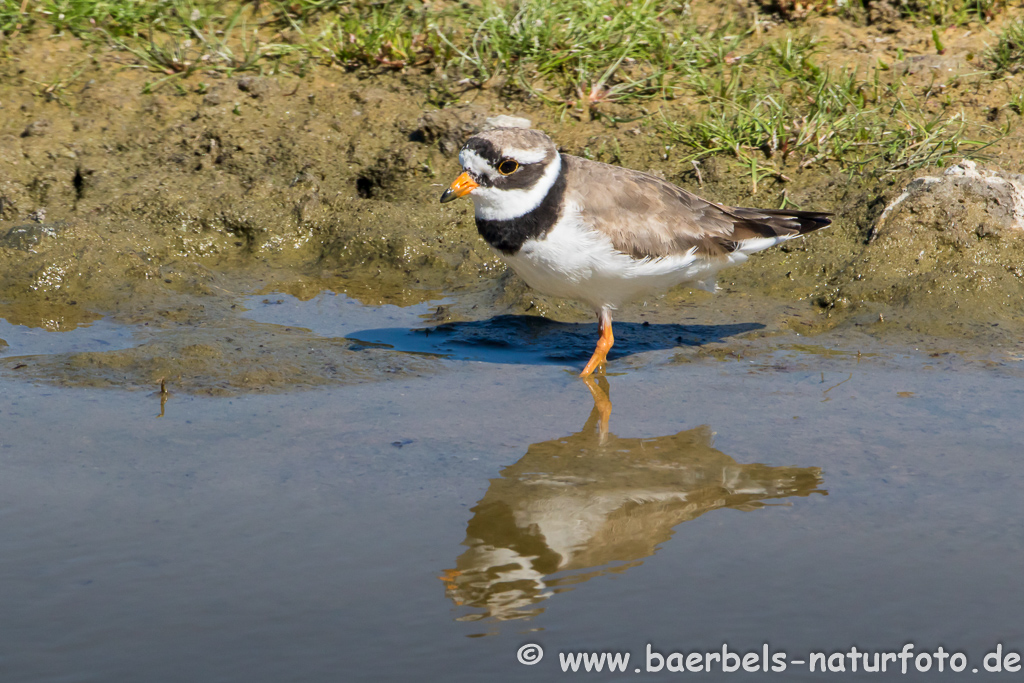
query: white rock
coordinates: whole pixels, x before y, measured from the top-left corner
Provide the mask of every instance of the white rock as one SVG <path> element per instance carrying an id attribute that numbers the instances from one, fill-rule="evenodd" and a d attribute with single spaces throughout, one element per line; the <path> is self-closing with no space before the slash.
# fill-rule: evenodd
<path id="1" fill-rule="evenodd" d="M 531 120 L 523 117 L 518 117 L 506 115 L 498 115 L 487 118 L 484 123 L 483 130 L 487 130 L 495 128 L 522 128 L 527 129 L 532 128 L 532 124 Z"/>
<path id="2" fill-rule="evenodd" d="M 1003 209 L 994 213 L 1003 215 L 998 228 L 1024 231 L 1024 175 L 1009 174 L 991 170 L 979 170 L 975 162 L 965 159 L 946 170 L 941 177 L 931 176 L 921 176 L 910 181 L 903 192 L 885 207 L 875 224 L 873 234 L 877 235 L 882 231 L 890 215 L 907 200 L 921 195 L 926 192 L 967 192 L 984 201 L 990 201 Z"/>

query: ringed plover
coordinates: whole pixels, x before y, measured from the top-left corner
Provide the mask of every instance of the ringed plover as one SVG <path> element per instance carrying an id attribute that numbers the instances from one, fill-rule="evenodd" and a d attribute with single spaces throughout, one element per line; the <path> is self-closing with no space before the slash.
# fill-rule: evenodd
<path id="1" fill-rule="evenodd" d="M 746 261 L 748 255 L 831 224 L 830 213 L 730 207 L 711 202 L 650 174 L 559 153 L 552 139 L 538 129 L 496 128 L 470 137 L 458 155 L 463 171 L 440 197 L 442 203 L 467 195 L 474 201 L 476 225 L 481 236 L 526 283 L 541 293 L 583 301 L 593 307 L 598 317 L 600 335 L 596 349 L 580 376 L 586 377 L 603 364 L 613 343 L 611 312 L 626 302 L 688 281 L 714 292 L 716 274 L 721 268 Z"/>

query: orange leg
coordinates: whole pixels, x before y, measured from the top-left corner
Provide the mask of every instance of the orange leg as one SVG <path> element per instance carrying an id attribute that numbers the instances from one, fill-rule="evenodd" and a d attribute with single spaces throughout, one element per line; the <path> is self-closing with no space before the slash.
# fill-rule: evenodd
<path id="1" fill-rule="evenodd" d="M 607 354 L 614 344 L 614 339 L 612 331 L 612 324 L 610 312 L 603 310 L 598 313 L 600 336 L 596 348 L 592 356 L 580 375 L 582 378 L 591 375 L 598 367 L 606 364 L 606 360 Z"/>

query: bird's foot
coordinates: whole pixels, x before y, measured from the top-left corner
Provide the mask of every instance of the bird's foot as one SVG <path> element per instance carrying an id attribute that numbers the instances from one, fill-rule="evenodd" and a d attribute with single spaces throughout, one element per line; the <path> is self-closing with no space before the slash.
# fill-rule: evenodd
<path id="1" fill-rule="evenodd" d="M 580 375 L 580 377 L 586 377 L 590 375 L 599 367 L 605 366 L 607 362 L 607 355 L 614 343 L 614 337 L 612 331 L 611 321 L 607 313 L 602 312 L 599 316 L 599 320 L 600 336 L 595 350 L 592 356 Z"/>
<path id="2" fill-rule="evenodd" d="M 585 378 L 591 376 L 599 367 L 603 370 L 607 363 L 607 351 L 602 351 L 598 348 L 594 353 L 589 361 L 579 376 Z"/>

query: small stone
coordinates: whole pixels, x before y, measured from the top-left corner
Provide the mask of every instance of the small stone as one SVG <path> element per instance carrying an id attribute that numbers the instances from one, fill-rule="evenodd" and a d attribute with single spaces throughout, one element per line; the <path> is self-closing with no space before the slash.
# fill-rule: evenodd
<path id="1" fill-rule="evenodd" d="M 268 79 L 259 77 L 249 76 L 238 79 L 237 86 L 240 90 L 247 93 L 254 98 L 259 98 L 268 94 L 270 90 L 270 84 Z"/>
<path id="2" fill-rule="evenodd" d="M 532 128 L 532 122 L 529 118 L 506 115 L 505 114 L 489 117 L 484 122 L 483 130 L 487 130 L 495 128 L 517 128 L 528 129 Z"/>
<path id="3" fill-rule="evenodd" d="M 35 215 L 42 213 L 41 218 L 45 218 L 45 210 L 41 209 L 29 216 L 37 223 L 22 224 L 15 226 L 0 237 L 0 247 L 4 247 L 24 251 L 31 251 L 41 243 L 44 238 L 56 237 L 64 225 L 60 223 L 45 225 L 40 224 Z"/>
<path id="4" fill-rule="evenodd" d="M 351 98 L 359 103 L 369 107 L 379 107 L 385 100 L 389 99 L 389 95 L 387 91 L 380 88 L 369 88 L 362 90 L 350 93 Z"/>
<path id="5" fill-rule="evenodd" d="M 44 120 L 38 120 L 29 124 L 24 130 L 21 135 L 23 138 L 36 136 L 37 137 L 45 135 L 50 126 L 49 122 Z"/>
<path id="6" fill-rule="evenodd" d="M 476 105 L 465 105 L 427 112 L 420 118 L 417 129 L 411 137 L 414 141 L 430 144 L 437 143 L 441 152 L 446 155 L 451 155 L 457 152 L 467 138 L 482 130 L 487 119 L 486 110 Z"/>

